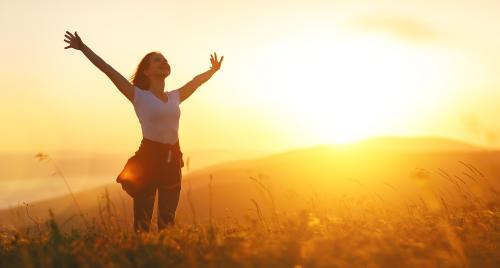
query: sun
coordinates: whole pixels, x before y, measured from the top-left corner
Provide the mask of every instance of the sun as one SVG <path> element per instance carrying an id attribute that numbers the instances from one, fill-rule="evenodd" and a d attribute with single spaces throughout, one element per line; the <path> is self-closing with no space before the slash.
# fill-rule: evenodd
<path id="1" fill-rule="evenodd" d="M 290 38 L 284 38 L 280 42 L 276 42 L 268 52 L 268 58 L 273 60 L 259 67 L 266 84 L 273 89 L 267 93 L 272 100 L 275 109 L 282 110 L 289 123 L 302 129 L 301 131 L 319 143 L 347 143 L 377 135 L 389 134 L 396 129 L 403 129 L 422 114 L 428 113 L 430 109 L 435 109 L 438 104 L 434 98 L 440 95 L 440 90 L 445 87 L 450 75 L 446 71 L 448 67 L 446 60 L 431 48 L 413 45 L 378 35 L 359 35 L 337 36 L 318 33 Z"/>

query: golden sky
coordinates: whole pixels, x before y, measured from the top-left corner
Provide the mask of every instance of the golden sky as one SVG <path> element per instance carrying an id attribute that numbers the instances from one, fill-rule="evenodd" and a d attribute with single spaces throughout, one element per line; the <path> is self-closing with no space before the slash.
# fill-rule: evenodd
<path id="1" fill-rule="evenodd" d="M 0 26 L 2 37 L 0 44 L 0 121 L 2 125 L 0 152 L 31 152 L 61 150 L 109 152 L 131 152 L 137 149 L 141 136 L 140 126 L 131 104 L 97 68 L 78 51 L 64 49 L 64 31 L 77 31 L 90 48 L 126 77 L 131 75 L 142 57 L 150 51 L 161 51 L 172 65 L 172 72 L 166 81 L 166 90 L 176 89 L 210 66 L 210 52 L 225 56 L 222 69 L 181 105 L 180 141 L 185 150 L 212 149 L 259 150 L 277 151 L 309 145 L 350 142 L 379 135 L 419 135 L 449 137 L 483 145 L 498 146 L 500 86 L 500 1 L 462 1 L 452 0 L 318 1 L 239 1 L 231 0 L 195 1 L 0 1 Z"/>

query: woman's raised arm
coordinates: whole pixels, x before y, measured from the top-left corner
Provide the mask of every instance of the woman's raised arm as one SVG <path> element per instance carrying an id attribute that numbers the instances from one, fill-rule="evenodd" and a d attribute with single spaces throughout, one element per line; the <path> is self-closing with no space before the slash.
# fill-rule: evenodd
<path id="1" fill-rule="evenodd" d="M 118 72 L 103 60 L 88 47 L 83 43 L 81 39 L 78 35 L 76 31 L 74 35 L 66 30 L 65 38 L 66 37 L 64 41 L 70 44 L 64 49 L 71 48 L 82 51 L 85 56 L 100 70 L 106 74 L 120 91 L 132 102 L 134 97 L 134 88 L 132 84 Z"/>
<path id="2" fill-rule="evenodd" d="M 196 76 L 190 81 L 180 88 L 179 87 L 180 99 L 181 102 L 188 98 L 189 96 L 193 94 L 195 90 L 212 77 L 212 75 L 220 69 L 224 56 L 220 57 L 220 62 L 217 58 L 217 53 L 216 55 L 215 51 L 213 56 L 212 54 L 210 60 L 212 65 L 209 70 Z"/>

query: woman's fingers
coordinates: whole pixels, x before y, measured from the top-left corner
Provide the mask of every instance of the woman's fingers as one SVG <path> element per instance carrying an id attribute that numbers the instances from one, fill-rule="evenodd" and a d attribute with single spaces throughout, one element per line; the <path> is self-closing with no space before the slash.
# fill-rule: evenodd
<path id="1" fill-rule="evenodd" d="M 210 55 L 210 60 L 213 68 L 218 69 L 219 69 L 223 60 L 224 56 L 221 56 L 220 60 L 217 59 L 217 55 L 215 51 L 214 53 Z"/>
<path id="2" fill-rule="evenodd" d="M 68 31 L 65 31 L 65 37 L 64 42 L 68 43 L 69 45 L 63 48 L 66 49 L 70 48 L 79 49 L 77 50 L 81 49 L 81 45 L 82 43 L 80 38 L 77 33 L 76 30 L 74 34 Z"/>
<path id="3" fill-rule="evenodd" d="M 212 66 L 215 66 L 216 65 L 216 61 L 215 61 L 213 56 L 211 54 L 211 59 L 210 59 Z"/>

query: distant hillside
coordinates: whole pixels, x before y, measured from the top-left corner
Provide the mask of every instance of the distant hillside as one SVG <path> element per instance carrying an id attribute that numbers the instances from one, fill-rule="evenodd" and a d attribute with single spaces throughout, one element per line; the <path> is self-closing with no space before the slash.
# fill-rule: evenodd
<path id="1" fill-rule="evenodd" d="M 345 147 L 325 146 L 297 149 L 260 158 L 222 163 L 195 171 L 183 176 L 181 199 L 178 210 L 178 221 L 193 221 L 192 204 L 198 221 L 207 220 L 209 208 L 209 184 L 212 177 L 213 205 L 214 217 L 243 217 L 248 213 L 256 213 L 256 203 L 263 214 L 269 214 L 274 208 L 285 211 L 300 207 L 315 206 L 318 202 L 329 205 L 331 209 L 338 209 L 342 198 L 374 198 L 380 202 L 389 202 L 393 208 L 405 208 L 406 202 L 417 202 L 422 194 L 421 181 L 425 179 L 429 189 L 446 194 L 447 198 L 455 198 L 454 187 L 460 185 L 474 189 L 482 189 L 478 184 L 484 184 L 494 190 L 500 190 L 500 151 L 482 151 L 476 147 L 445 139 L 419 138 L 415 139 L 393 138 L 378 138 Z M 77 194 L 77 199 L 83 210 L 91 216 L 98 216 L 98 197 L 103 196 L 105 186 L 116 209 L 130 222 L 132 221 L 132 200 L 123 192 L 118 184 L 112 184 L 82 192 Z M 36 202 L 29 209 L 31 217 L 46 217 L 48 208 L 52 208 L 62 223 L 78 211 L 69 195 L 44 201 Z M 0 224 L 6 224 L 18 218 L 20 222 L 30 224 L 26 209 L 20 208 L 18 217 L 12 215 L 13 210 L 0 211 Z"/>
<path id="2" fill-rule="evenodd" d="M 477 151 L 483 151 L 487 149 L 463 142 L 445 138 L 427 137 L 375 137 L 353 145 L 365 149 L 392 150 L 411 152 L 426 152 L 449 151 L 460 151 L 464 152 Z"/>

